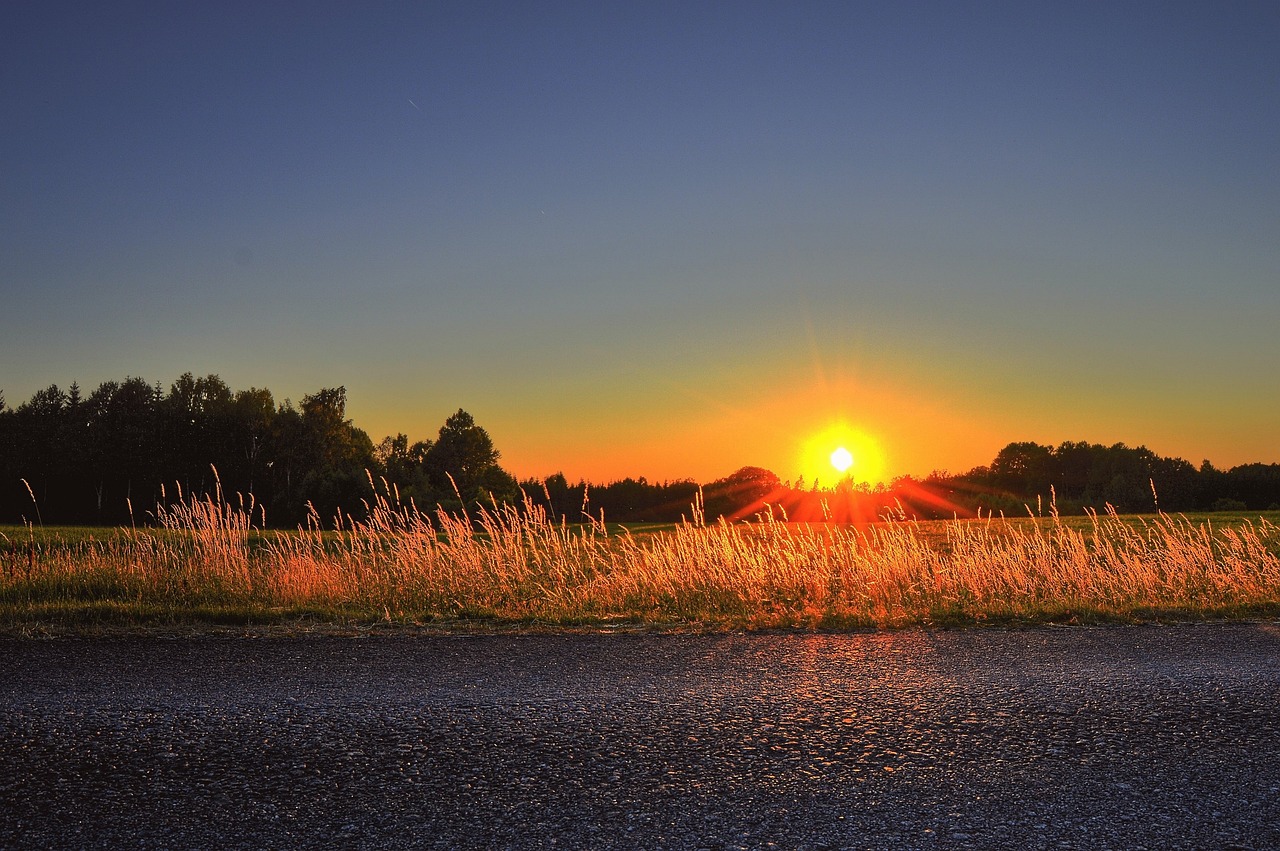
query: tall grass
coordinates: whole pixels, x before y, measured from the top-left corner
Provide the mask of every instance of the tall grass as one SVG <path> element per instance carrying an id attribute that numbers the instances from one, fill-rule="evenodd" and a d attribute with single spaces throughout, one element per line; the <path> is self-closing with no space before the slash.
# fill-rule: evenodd
<path id="1" fill-rule="evenodd" d="M 1280 615 L 1280 527 L 1265 518 L 1224 527 L 1164 514 L 1141 520 L 1097 513 L 1083 527 L 1066 525 L 1054 514 L 1031 523 L 993 518 L 923 524 L 903 520 L 864 527 L 793 524 L 767 513 L 750 522 L 706 522 L 697 503 L 686 521 L 669 531 L 643 535 L 612 531 L 601 522 L 569 526 L 535 504 L 481 507 L 467 517 L 439 510 L 428 515 L 383 493 L 375 497 L 363 521 L 340 515 L 326 531 L 317 515 L 295 533 L 261 536 L 253 521 L 262 514 L 250 501 L 231 502 L 218 495 L 187 498 L 155 511 L 156 526 L 126 530 L 110 539 L 11 547 L 0 571 L 0 623 L 22 627 L 40 623 L 276 621 L 306 616 L 331 621 L 538 623 L 566 626 L 626 622 L 716 629 L 787 627 L 834 628 L 928 624 L 1127 621 L 1148 619 Z"/>

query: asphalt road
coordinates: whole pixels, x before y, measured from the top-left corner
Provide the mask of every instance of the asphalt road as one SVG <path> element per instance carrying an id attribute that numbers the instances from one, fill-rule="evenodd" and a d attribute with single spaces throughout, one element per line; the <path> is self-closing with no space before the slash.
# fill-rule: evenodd
<path id="1" fill-rule="evenodd" d="M 1280 625 L 1235 625 L 820 635 L 131 639 L 0 641 L 0 844 L 5 847 L 846 848 L 1280 848 Z"/>

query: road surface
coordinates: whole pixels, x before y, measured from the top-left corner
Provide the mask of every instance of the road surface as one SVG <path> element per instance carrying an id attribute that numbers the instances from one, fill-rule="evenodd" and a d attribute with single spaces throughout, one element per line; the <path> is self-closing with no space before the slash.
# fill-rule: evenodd
<path id="1" fill-rule="evenodd" d="M 435 848 L 1280 848 L 1280 625 L 1254 624 L 1011 631 L 918 631 L 833 635 L 222 638 L 0 641 L 0 846 L 11 848 L 262 847 Z"/>

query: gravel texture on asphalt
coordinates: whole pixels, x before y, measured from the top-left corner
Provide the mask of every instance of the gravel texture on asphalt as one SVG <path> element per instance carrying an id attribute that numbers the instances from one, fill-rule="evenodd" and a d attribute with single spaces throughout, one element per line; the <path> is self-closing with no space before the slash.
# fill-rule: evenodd
<path id="1" fill-rule="evenodd" d="M 0 641 L 0 845 L 10 848 L 272 847 L 429 848 L 1280 848 L 1280 626 L 1270 624 L 1011 631 L 917 631 L 854 634 L 304 638 L 65 639 Z"/>

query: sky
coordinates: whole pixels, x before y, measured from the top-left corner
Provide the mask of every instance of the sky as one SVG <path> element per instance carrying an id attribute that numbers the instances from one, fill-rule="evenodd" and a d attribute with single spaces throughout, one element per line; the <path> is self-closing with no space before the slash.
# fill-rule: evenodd
<path id="1" fill-rule="evenodd" d="M 1123 443 L 1222 467 L 1280 459 L 1280 4 L 1146 2 L 306 3 L 15 3 L 0 5 L 0 383 L 11 408 L 44 387 L 141 377 L 167 386 L 182 373 L 218 374 L 234 389 L 268 387 L 279 401 L 345 385 L 349 416 L 372 437 L 430 438 L 461 407 L 491 433 L 506 468 L 519 477 L 714 479 L 751 464 L 789 478 L 836 476 L 824 460 L 836 443 L 849 444 L 859 480 L 971 469 L 1012 441 Z"/>

